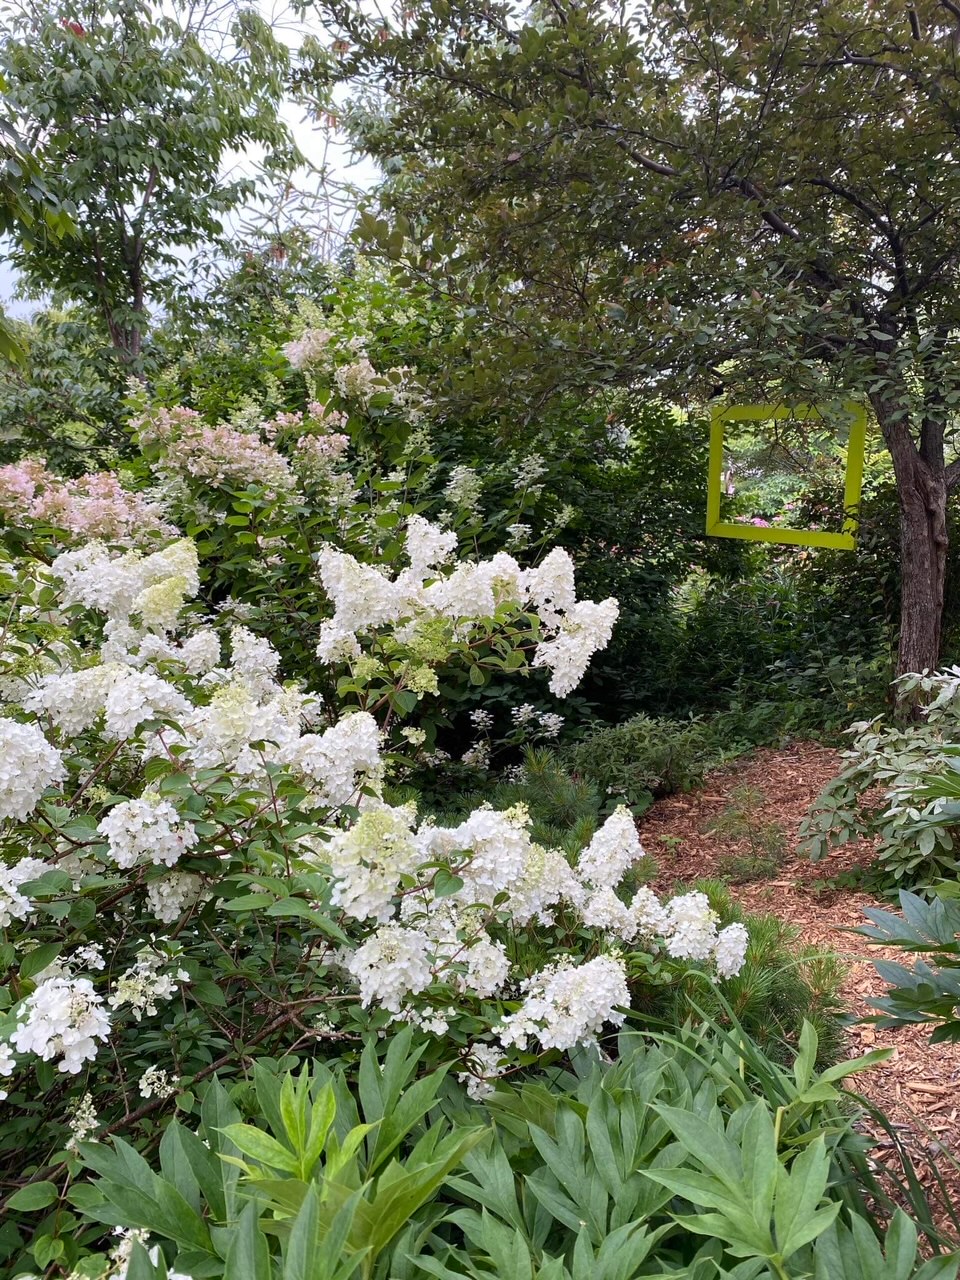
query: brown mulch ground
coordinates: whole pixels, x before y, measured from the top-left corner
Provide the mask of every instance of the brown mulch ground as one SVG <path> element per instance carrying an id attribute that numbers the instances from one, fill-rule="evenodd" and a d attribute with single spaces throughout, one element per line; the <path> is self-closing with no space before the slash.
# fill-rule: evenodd
<path id="1" fill-rule="evenodd" d="M 839 954 L 849 966 L 843 993 L 848 1004 L 859 1017 L 872 1013 L 869 1002 L 885 989 L 870 960 L 885 957 L 911 963 L 906 954 L 871 946 L 866 938 L 843 930 L 866 923 L 862 908 L 879 905 L 890 908 L 862 891 L 829 889 L 823 884 L 845 868 L 871 862 L 873 846 L 863 840 L 844 847 L 817 864 L 796 855 L 797 830 L 814 799 L 840 768 L 838 752 L 813 743 L 796 743 L 781 749 L 764 749 L 710 775 L 700 791 L 667 797 L 657 802 L 639 822 L 641 840 L 660 868 L 657 888 L 668 890 L 678 883 L 721 874 L 726 859 L 748 853 L 750 844 L 708 833 L 711 826 L 730 804 L 731 793 L 746 787 L 764 797 L 756 812 L 759 821 L 779 824 L 786 838 L 786 854 L 770 877 L 730 886 L 733 898 L 746 910 L 773 913 L 797 927 L 802 941 Z M 960 1174 L 942 1153 L 949 1152 L 960 1163 L 960 1045 L 929 1045 L 926 1032 L 916 1027 L 885 1031 L 868 1025 L 854 1025 L 848 1035 L 848 1057 L 889 1045 L 895 1052 L 882 1065 L 854 1077 L 849 1083 L 888 1115 L 924 1173 L 925 1184 L 937 1181 L 929 1161 L 933 1158 L 955 1205 L 960 1207 Z"/>

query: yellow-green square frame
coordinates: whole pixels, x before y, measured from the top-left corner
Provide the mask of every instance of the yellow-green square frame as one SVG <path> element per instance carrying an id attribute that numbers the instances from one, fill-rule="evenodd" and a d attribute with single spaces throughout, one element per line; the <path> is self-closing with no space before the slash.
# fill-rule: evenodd
<path id="1" fill-rule="evenodd" d="M 857 515 L 862 487 L 867 421 L 865 407 L 854 402 L 845 402 L 844 409 L 851 417 L 844 490 L 844 522 L 841 533 L 772 527 L 766 528 L 720 520 L 722 484 L 724 431 L 726 423 L 738 421 L 767 421 L 781 419 L 825 419 L 826 415 L 813 405 L 746 404 L 714 407 L 711 416 L 710 452 L 708 478 L 706 534 L 710 536 L 726 537 L 791 545 L 815 546 L 851 550 L 855 549 L 858 523 Z"/>

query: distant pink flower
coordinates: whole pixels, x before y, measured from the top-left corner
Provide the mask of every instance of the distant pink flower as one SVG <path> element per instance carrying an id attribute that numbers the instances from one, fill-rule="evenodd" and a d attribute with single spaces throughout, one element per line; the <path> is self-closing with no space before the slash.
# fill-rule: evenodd
<path id="1" fill-rule="evenodd" d="M 286 459 L 254 431 L 242 430 L 224 423 L 211 426 L 205 423 L 195 411 L 180 407 L 170 409 L 157 408 L 133 421 L 142 442 L 160 445 L 163 450 L 163 464 L 170 470 L 204 480 L 213 486 L 257 484 L 273 490 L 289 490 L 293 485 L 293 477 Z M 282 415 L 298 426 L 300 415 Z"/>
<path id="2" fill-rule="evenodd" d="M 134 542 L 157 533 L 173 533 L 173 528 L 164 521 L 162 507 L 140 495 L 123 489 L 117 476 L 108 472 L 93 473 L 74 479 L 63 479 L 48 471 L 44 460 L 27 460 L 0 469 L 0 512 L 9 519 L 45 522 L 75 535 L 117 542 Z"/>

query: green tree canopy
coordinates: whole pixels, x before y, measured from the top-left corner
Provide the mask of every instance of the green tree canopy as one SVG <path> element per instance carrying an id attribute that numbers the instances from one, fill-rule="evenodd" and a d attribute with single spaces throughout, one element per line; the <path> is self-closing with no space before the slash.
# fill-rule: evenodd
<path id="1" fill-rule="evenodd" d="M 224 217 L 251 198 L 257 186 L 252 177 L 221 172 L 232 152 L 258 148 L 268 169 L 281 170 L 299 158 L 278 112 L 288 61 L 287 49 L 274 39 L 269 27 L 253 10 L 217 11 L 213 25 L 210 9 L 126 0 L 77 0 L 66 17 L 60 6 L 41 0 L 7 9 L 0 32 L 0 68 L 8 81 L 7 106 L 55 194 L 74 208 L 78 234 L 57 246 L 18 233 L 13 260 L 30 287 L 65 300 L 85 302 L 103 318 L 113 345 L 128 363 L 137 366 L 150 306 L 160 305 L 192 280 L 182 250 L 222 239 Z"/>
<path id="2" fill-rule="evenodd" d="M 960 474 L 953 447 L 960 393 L 958 264 L 960 260 L 960 166 L 955 162 L 960 116 L 960 7 L 950 1 L 840 0 L 802 7 L 784 0 L 677 0 L 631 7 L 552 0 L 521 10 L 511 4 L 433 0 L 385 18 L 347 0 L 314 0 L 335 36 L 330 50 L 314 46 L 303 78 L 322 94 L 340 80 L 354 86 L 349 118 L 355 137 L 391 175 L 381 194 L 381 218 L 367 217 L 366 235 L 415 274 L 456 295 L 475 313 L 473 327 L 480 367 L 504 371 L 514 387 L 603 380 L 656 386 L 682 402 L 724 389 L 738 398 L 821 401 L 852 393 L 869 398 L 894 463 L 901 507 L 902 611 L 900 670 L 934 667 L 939 655 L 946 549 L 945 506 Z"/>

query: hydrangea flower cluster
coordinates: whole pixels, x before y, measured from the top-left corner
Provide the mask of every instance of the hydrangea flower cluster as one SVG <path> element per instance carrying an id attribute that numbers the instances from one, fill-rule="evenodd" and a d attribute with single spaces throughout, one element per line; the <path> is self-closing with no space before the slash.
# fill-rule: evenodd
<path id="1" fill-rule="evenodd" d="M 277 449 L 262 440 L 258 431 L 244 430 L 223 422 L 211 427 L 196 411 L 182 407 L 167 408 L 156 407 L 131 420 L 142 444 L 162 446 L 161 470 L 202 480 L 213 487 L 256 484 L 278 492 L 288 491 L 294 484 L 293 474 L 286 459 Z"/>
<path id="2" fill-rule="evenodd" d="M 318 655 L 328 661 L 360 656 L 360 636 L 391 623 L 402 636 L 441 620 L 462 640 L 487 623 L 502 606 L 516 611 L 532 608 L 538 612 L 544 632 L 534 654 L 533 663 L 551 670 L 550 689 L 559 696 L 565 696 L 579 683 L 593 654 L 608 643 L 619 612 L 617 602 L 612 598 L 599 603 L 576 600 L 573 564 L 568 552 L 555 548 L 537 568 L 523 570 L 513 557 L 501 552 L 485 562 L 461 562 L 448 574 L 441 567 L 456 549 L 456 535 L 414 515 L 407 523 L 406 547 L 409 566 L 392 578 L 383 569 L 361 563 L 352 556 L 332 548 L 323 550 L 318 561 L 323 588 L 335 607 L 333 616 L 322 624 Z"/>
<path id="3" fill-rule="evenodd" d="M 66 772 L 60 752 L 49 743 L 37 725 L 0 717 L 0 819 L 16 818 L 21 820 L 28 817 L 47 788 L 64 779 Z"/>
<path id="4" fill-rule="evenodd" d="M 175 532 L 164 516 L 163 508 L 159 503 L 123 489 L 117 476 L 111 472 L 100 472 L 65 480 L 48 471 L 44 460 L 27 460 L 0 468 L 0 513 L 14 521 L 26 520 L 50 524 L 79 538 L 99 538 L 115 543 L 138 543 L 153 537 L 168 536 Z"/>
<path id="5" fill-rule="evenodd" d="M 158 796 L 145 795 L 138 798 L 120 802 L 98 824 L 98 832 L 106 837 L 109 857 L 123 870 L 146 862 L 173 867 L 182 855 L 198 842 L 193 824 L 182 820 L 171 802 Z"/>
<path id="6" fill-rule="evenodd" d="M 29 820 L 45 790 L 71 777 L 85 809 L 74 833 L 30 847 L 17 866 L 0 868 L 0 924 L 31 920 L 33 905 L 21 886 L 55 868 L 98 888 L 108 881 L 111 907 L 123 925 L 101 950 L 73 937 L 73 960 L 43 973 L 5 1021 L 0 1044 L 0 1075 L 21 1067 L 14 1055 L 33 1053 L 75 1074 L 115 1028 L 156 1015 L 203 966 L 190 951 L 218 910 L 221 934 L 238 918 L 217 904 L 271 921 L 261 935 L 294 939 L 303 963 L 297 990 L 316 994 L 318 1009 L 334 991 L 436 1033 L 494 999 L 510 1008 L 480 1031 L 475 1060 L 490 1068 L 519 1046 L 571 1047 L 620 1022 L 629 999 L 623 943 L 638 943 L 733 974 L 742 962 L 747 938 L 737 925 L 721 931 L 707 904 L 692 895 L 663 904 L 646 888 L 630 893 L 623 883 L 643 854 L 632 818 L 624 808 L 610 816 L 573 865 L 563 852 L 534 842 L 526 810 L 480 807 L 451 827 L 418 820 L 414 806 L 385 803 L 381 727 L 367 709 L 333 716 L 315 693 L 280 683 L 280 656 L 268 640 L 237 623 L 220 644 L 227 622 L 190 628 L 183 608 L 199 591 L 198 551 L 189 539 L 178 539 L 150 554 L 93 543 L 64 552 L 43 575 L 58 586 L 60 618 L 80 620 L 75 643 L 60 645 L 10 686 L 14 717 L 0 718 L 0 819 Z M 520 612 L 537 615 L 535 664 L 550 667 L 554 689 L 571 687 L 612 628 L 618 605 L 577 600 L 571 559 L 558 550 L 529 570 L 504 553 L 479 562 L 457 562 L 455 533 L 412 515 L 406 526 L 406 567 L 392 573 L 327 546 L 319 553 L 319 574 L 334 613 L 321 627 L 320 653 L 333 659 L 352 653 L 382 671 L 384 648 L 367 655 L 361 646 L 389 628 L 389 644 L 403 650 L 402 687 L 420 694 L 437 687 L 437 670 L 456 644 L 492 636 Z M 537 973 L 519 973 L 511 962 L 510 931 L 552 927 L 559 919 L 565 935 L 588 939 L 580 955 L 563 955 Z M 160 411 L 151 421 L 161 437 L 193 441 L 204 428 L 187 411 Z M 330 919 L 323 941 L 301 947 L 296 929 L 320 912 Z M 142 944 L 157 923 L 176 926 L 173 944 Z M 166 1086 L 158 1074 L 145 1081 L 156 1099 Z M 410 742 L 423 745 L 423 730 L 410 730 Z M 277 419 L 277 432 L 303 425 Z"/>
<path id="7" fill-rule="evenodd" d="M 22 892 L 22 887 L 27 883 L 37 879 L 45 873 L 54 869 L 52 864 L 36 858 L 27 856 L 12 866 L 0 865 L 0 928 L 7 928 L 14 919 L 23 921 L 29 918 L 34 909 L 30 897 Z"/>
<path id="8" fill-rule="evenodd" d="M 135 964 L 122 974 L 108 1002 L 113 1009 L 129 1004 L 134 1019 L 139 1022 L 144 1014 L 156 1015 L 158 1002 L 169 1000 L 178 992 L 181 983 L 189 980 L 189 972 L 179 967 L 174 972 L 169 971 L 170 958 L 147 947 L 138 951 Z"/>
<path id="9" fill-rule="evenodd" d="M 32 1053 L 46 1062 L 59 1057 L 58 1070 L 65 1073 L 77 1074 L 85 1063 L 96 1058 L 98 1040 L 106 1040 L 110 1030 L 110 1018 L 103 1008 L 103 997 L 96 992 L 90 979 L 57 972 L 41 981 L 19 1008 L 17 1026 L 12 1038 L 12 1046 L 20 1054 Z"/>
<path id="10" fill-rule="evenodd" d="M 503 1021 L 498 1031 L 504 1047 L 538 1039 L 543 1047 L 569 1048 L 594 1036 L 606 1021 L 618 1025 L 629 1002 L 626 969 L 615 948 L 638 938 L 676 958 L 713 963 L 721 976 L 730 977 L 742 967 L 748 938 L 742 924 L 720 930 L 705 895 L 693 892 L 663 905 L 647 887 L 641 887 L 629 903 L 618 895 L 619 882 L 645 856 L 630 812 L 622 805 L 600 828 L 572 868 L 561 852 L 542 849 L 531 840 L 523 807 L 501 812 L 482 806 L 456 827 L 416 826 L 413 806 L 391 807 L 371 799 L 352 828 L 304 853 L 307 863 L 327 866 L 334 879 L 333 900 L 349 918 L 375 924 L 363 944 L 340 960 L 359 985 L 362 1002 L 407 1018 L 410 1000 L 437 984 L 480 998 L 502 995 L 510 989 L 511 969 L 503 944 L 496 936 L 498 927 L 551 920 L 551 911 L 567 909 L 604 938 L 610 950 L 579 966 L 569 958 L 528 979 L 521 1009 Z M 431 867 L 445 865 L 456 880 L 438 896 Z"/>

